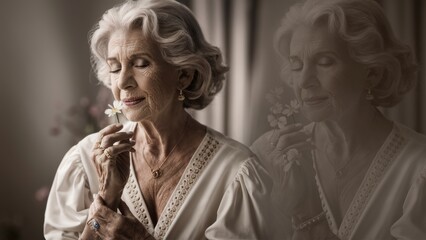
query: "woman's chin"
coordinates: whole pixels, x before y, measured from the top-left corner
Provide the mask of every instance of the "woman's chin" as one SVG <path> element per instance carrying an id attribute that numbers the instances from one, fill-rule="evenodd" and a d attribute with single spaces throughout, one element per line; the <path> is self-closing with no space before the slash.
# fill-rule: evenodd
<path id="1" fill-rule="evenodd" d="M 141 112 L 127 111 L 123 111 L 123 113 L 127 120 L 131 121 L 132 122 L 140 122 L 149 118 L 149 114 Z"/>
<path id="2" fill-rule="evenodd" d="M 303 109 L 303 115 L 309 120 L 313 122 L 319 122 L 327 120 L 332 118 L 333 114 L 333 112 L 328 109 L 307 109 Z"/>

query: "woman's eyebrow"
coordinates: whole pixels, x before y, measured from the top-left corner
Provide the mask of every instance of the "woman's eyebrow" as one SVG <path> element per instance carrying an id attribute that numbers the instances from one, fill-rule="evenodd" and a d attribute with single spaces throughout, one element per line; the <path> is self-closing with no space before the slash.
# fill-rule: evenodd
<path id="1" fill-rule="evenodd" d="M 115 57 L 109 57 L 106 59 L 108 61 L 106 62 L 117 61 L 117 58 Z"/>
<path id="2" fill-rule="evenodd" d="M 339 53 L 333 50 L 321 50 L 317 52 L 313 52 L 315 53 L 312 55 L 320 55 L 329 54 L 337 56 L 339 56 Z"/>
<path id="3" fill-rule="evenodd" d="M 318 51 L 314 51 L 308 54 L 304 54 L 304 56 L 309 55 L 311 57 L 315 57 L 319 55 L 324 55 L 328 54 L 332 55 L 336 57 L 338 57 L 340 56 L 338 52 L 331 50 L 320 50 Z M 291 60 L 299 60 L 302 58 L 298 55 L 289 55 L 288 59 Z"/>
<path id="4" fill-rule="evenodd" d="M 137 58 L 144 57 L 152 58 L 150 54 L 146 52 L 135 52 L 137 53 L 133 53 L 129 58 L 132 60 Z"/>
<path id="5" fill-rule="evenodd" d="M 142 57 L 145 57 L 152 58 L 150 54 L 146 52 L 138 52 L 133 54 L 128 58 L 131 60 Z M 109 57 L 105 60 L 110 61 L 118 61 L 116 57 Z"/>

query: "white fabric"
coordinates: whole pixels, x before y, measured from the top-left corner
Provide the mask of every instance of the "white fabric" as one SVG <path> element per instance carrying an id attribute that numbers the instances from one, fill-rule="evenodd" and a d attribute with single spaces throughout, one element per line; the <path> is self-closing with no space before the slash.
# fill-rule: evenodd
<path id="1" fill-rule="evenodd" d="M 133 214 L 145 225 L 146 229 L 158 239 L 268 239 L 270 209 L 269 198 L 271 182 L 268 174 L 258 163 L 256 158 L 248 148 L 237 142 L 225 137 L 212 129 L 208 129 L 207 134 L 193 156 L 157 223 L 154 227 L 147 212 L 140 190 L 136 183 L 133 166 L 131 172 L 128 183 L 125 188 L 122 198 L 130 208 Z M 90 159 L 90 151 L 99 134 L 92 134 L 81 141 L 66 154 L 57 171 L 48 200 L 45 216 L 44 232 L 46 239 L 76 239 L 83 230 L 89 207 L 98 189 L 98 185 L 96 173 Z M 135 123 L 125 125 L 124 131 L 133 129 Z"/>
<path id="2" fill-rule="evenodd" d="M 426 137 L 417 133 L 402 125 L 395 123 L 393 130 L 386 140 L 373 161 L 346 214 L 340 226 L 337 225 L 320 183 L 317 179 L 322 202 L 331 230 L 343 240 L 388 240 L 392 239 L 405 240 L 415 240 L 426 239 Z M 282 234 L 290 235 L 291 229 L 289 218 L 285 219 L 285 214 L 280 215 L 276 214 L 277 222 L 282 225 L 275 226 L 276 230 Z M 259 157 L 261 161 L 265 154 L 259 147 L 261 143 L 257 142 L 251 148 Z M 282 213 L 279 203 L 275 203 L 276 213 Z"/>

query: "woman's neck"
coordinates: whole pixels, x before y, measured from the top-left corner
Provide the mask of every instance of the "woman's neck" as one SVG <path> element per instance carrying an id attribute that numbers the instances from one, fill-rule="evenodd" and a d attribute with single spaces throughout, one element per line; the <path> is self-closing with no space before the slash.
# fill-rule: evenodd
<path id="1" fill-rule="evenodd" d="M 344 118 L 337 120 L 328 120 L 318 124 L 318 135 L 319 144 L 332 145 L 337 155 L 341 155 L 342 157 L 353 156 L 357 151 L 371 149 L 373 150 L 385 140 L 392 128 L 392 122 L 387 119 L 373 106 L 365 106 L 365 107 Z"/>
<path id="2" fill-rule="evenodd" d="M 158 121 L 146 120 L 139 122 L 137 127 L 136 134 L 136 148 L 146 152 L 153 156 L 160 158 L 167 156 L 178 143 L 184 138 L 190 124 L 193 120 L 188 113 L 184 112 L 164 121 Z"/>

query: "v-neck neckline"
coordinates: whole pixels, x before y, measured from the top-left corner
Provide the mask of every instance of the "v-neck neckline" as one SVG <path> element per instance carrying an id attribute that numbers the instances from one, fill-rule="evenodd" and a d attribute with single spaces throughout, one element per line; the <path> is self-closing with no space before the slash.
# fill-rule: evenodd
<path id="1" fill-rule="evenodd" d="M 315 177 L 323 209 L 325 211 L 327 220 L 333 233 L 343 240 L 349 240 L 358 225 L 359 219 L 360 219 L 368 204 L 369 200 L 374 193 L 376 188 L 386 171 L 398 154 L 404 145 L 405 141 L 398 128 L 395 123 L 394 123 L 391 131 L 379 149 L 371 163 L 360 185 L 356 191 L 355 195 L 350 204 L 348 209 L 344 215 L 341 222 L 340 227 L 338 226 L 326 196 L 320 180 L 317 173 Z M 314 160 L 314 166 L 316 172 L 317 170 L 317 162 Z M 315 157 L 314 150 L 310 153 Z"/>
<path id="2" fill-rule="evenodd" d="M 220 147 L 220 143 L 214 137 L 207 128 L 205 135 L 192 156 L 181 177 L 166 204 L 162 212 L 158 218 L 157 224 L 154 226 L 153 222 L 148 210 L 137 180 L 132 159 L 131 160 L 129 179 L 126 188 L 127 193 L 130 197 L 131 205 L 132 203 L 137 217 L 149 233 L 157 239 L 162 239 L 166 236 L 168 231 L 190 191 L 204 168 Z"/>

